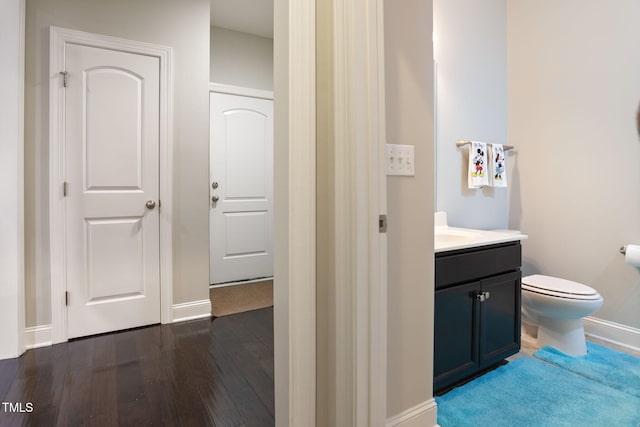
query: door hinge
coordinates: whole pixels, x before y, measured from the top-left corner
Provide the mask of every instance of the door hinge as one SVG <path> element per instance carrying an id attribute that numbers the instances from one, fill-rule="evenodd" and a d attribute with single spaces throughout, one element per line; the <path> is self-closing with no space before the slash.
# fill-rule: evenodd
<path id="1" fill-rule="evenodd" d="M 62 75 L 62 79 L 63 87 L 66 88 L 67 86 L 67 79 L 68 73 L 65 71 L 61 72 L 58 74 Z"/>
<path id="2" fill-rule="evenodd" d="M 379 224 L 378 222 L 379 233 L 386 233 L 387 231 L 387 216 L 383 214 L 384 215 L 379 215 Z"/>
<path id="3" fill-rule="evenodd" d="M 69 292 L 67 291 L 65 291 L 65 306 L 69 306 Z"/>
<path id="4" fill-rule="evenodd" d="M 63 196 L 66 197 L 68 196 L 68 186 L 69 188 L 68 182 L 65 181 L 63 184 Z"/>

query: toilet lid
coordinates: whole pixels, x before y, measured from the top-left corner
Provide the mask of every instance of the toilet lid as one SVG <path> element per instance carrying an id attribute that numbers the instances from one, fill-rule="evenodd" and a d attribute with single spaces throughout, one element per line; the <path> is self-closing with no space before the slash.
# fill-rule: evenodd
<path id="1" fill-rule="evenodd" d="M 534 292 L 535 292 L 567 298 L 582 299 L 599 299 L 600 295 L 591 287 L 575 282 L 564 279 L 542 275 L 533 275 L 522 278 L 522 288 Z"/>

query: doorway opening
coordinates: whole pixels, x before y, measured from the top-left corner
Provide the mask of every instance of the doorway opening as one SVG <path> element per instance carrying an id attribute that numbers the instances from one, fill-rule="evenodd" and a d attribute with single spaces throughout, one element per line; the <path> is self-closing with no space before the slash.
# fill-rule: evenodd
<path id="1" fill-rule="evenodd" d="M 210 267 L 210 289 L 229 286 L 252 284 L 259 281 L 270 281 L 269 286 L 273 285 L 273 34 L 273 1 L 251 2 L 249 10 L 243 2 L 224 0 L 211 0 L 210 57 Z"/>

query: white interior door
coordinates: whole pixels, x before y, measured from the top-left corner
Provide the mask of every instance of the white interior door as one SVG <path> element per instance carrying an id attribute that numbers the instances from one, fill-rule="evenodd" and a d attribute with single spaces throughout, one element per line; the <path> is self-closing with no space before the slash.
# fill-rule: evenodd
<path id="1" fill-rule="evenodd" d="M 65 178 L 68 193 L 65 199 L 67 288 L 69 293 L 68 318 L 68 337 L 72 338 L 156 323 L 160 321 L 159 235 L 159 59 L 155 57 L 67 43 L 65 51 L 66 87 L 65 96 Z"/>
<path id="2" fill-rule="evenodd" d="M 210 93 L 210 169 L 212 182 L 210 188 L 211 199 L 210 220 L 210 284 L 217 284 L 273 276 L 273 100 L 217 93 Z"/>

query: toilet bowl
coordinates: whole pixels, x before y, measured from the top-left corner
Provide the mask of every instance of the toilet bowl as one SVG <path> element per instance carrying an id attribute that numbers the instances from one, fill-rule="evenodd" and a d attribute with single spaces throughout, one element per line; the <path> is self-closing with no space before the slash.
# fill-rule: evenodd
<path id="1" fill-rule="evenodd" d="M 582 318 L 592 314 L 599 309 L 603 302 L 603 299 L 598 292 L 588 286 L 567 280 L 554 277 L 535 274 L 522 278 L 522 302 L 523 322 L 530 330 L 531 326 L 537 326 L 537 334 L 536 345 L 541 348 L 545 346 L 552 346 L 563 352 L 572 356 L 582 356 L 587 354 L 586 343 Z"/>

